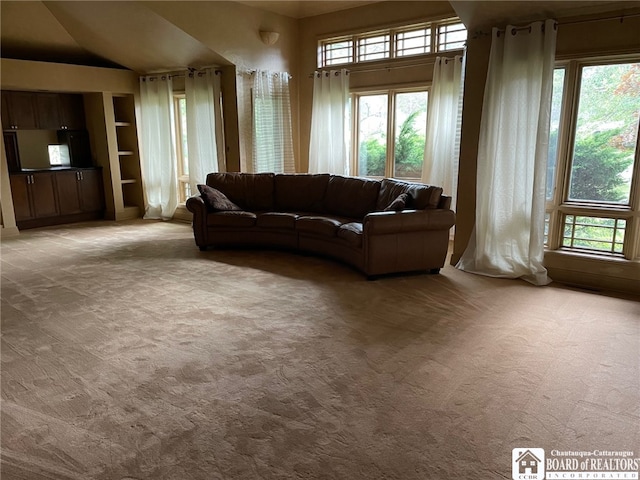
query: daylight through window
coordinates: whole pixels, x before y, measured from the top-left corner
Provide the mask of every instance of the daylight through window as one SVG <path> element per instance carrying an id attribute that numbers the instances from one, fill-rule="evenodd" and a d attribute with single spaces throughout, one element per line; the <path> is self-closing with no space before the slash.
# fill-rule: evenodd
<path id="1" fill-rule="evenodd" d="M 629 259 L 638 258 L 639 202 L 638 134 L 640 111 L 640 63 L 627 61 L 593 62 L 570 61 L 557 67 L 554 74 L 552 116 L 550 129 L 549 164 L 547 175 L 547 246 L 551 248 L 625 257 Z"/>
<path id="2" fill-rule="evenodd" d="M 323 39 L 318 43 L 318 68 L 331 66 L 405 57 L 414 55 L 431 54 L 464 48 L 467 36 L 467 32 L 465 26 L 457 20 L 448 19 L 438 22 L 433 22 L 375 31 L 363 32 L 357 34 Z"/>

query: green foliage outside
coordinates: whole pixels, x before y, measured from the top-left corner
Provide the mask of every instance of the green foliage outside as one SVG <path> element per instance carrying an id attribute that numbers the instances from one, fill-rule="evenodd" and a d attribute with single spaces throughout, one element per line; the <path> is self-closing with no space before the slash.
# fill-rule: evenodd
<path id="1" fill-rule="evenodd" d="M 384 144 L 377 138 L 372 137 L 360 144 L 359 153 L 359 171 L 361 175 L 370 176 L 384 176 L 385 171 L 386 151 L 386 141 Z"/>
<path id="2" fill-rule="evenodd" d="M 421 176 L 424 157 L 425 141 L 425 137 L 416 131 L 414 124 L 417 117 L 425 111 L 423 110 L 416 110 L 402 123 L 400 130 L 395 146 L 395 176 L 405 178 L 418 178 Z"/>
<path id="3" fill-rule="evenodd" d="M 629 202 L 631 179 L 631 172 L 637 140 L 638 117 L 640 113 L 640 64 L 585 67 L 583 73 L 577 129 L 574 142 L 569 191 L 569 199 L 624 204 Z M 607 218 L 579 216 L 575 218 L 574 247 L 621 253 L 626 224 L 625 220 Z M 573 216 L 566 216 L 563 245 L 570 246 Z M 558 130 L 553 130 L 550 137 L 550 158 L 555 158 Z M 550 168 L 555 168 L 555 163 L 550 162 Z"/>
<path id="4" fill-rule="evenodd" d="M 424 109 L 415 111 L 402 123 L 395 145 L 395 177 L 412 177 L 417 178 L 421 176 L 425 144 L 425 137 L 416 130 L 414 124 L 417 117 L 424 113 Z M 364 175 L 375 176 L 384 176 L 386 157 L 386 139 L 372 137 L 360 144 L 359 153 L 359 172 Z"/>
<path id="5" fill-rule="evenodd" d="M 596 132 L 588 136 L 577 139 L 575 144 L 570 187 L 570 198 L 609 202 L 623 202 L 628 199 L 629 193 L 628 183 L 622 174 L 633 164 L 633 151 L 629 152 L 625 149 L 617 148 L 612 145 L 615 138 L 620 135 L 622 129 L 614 129 L 601 132 Z"/>

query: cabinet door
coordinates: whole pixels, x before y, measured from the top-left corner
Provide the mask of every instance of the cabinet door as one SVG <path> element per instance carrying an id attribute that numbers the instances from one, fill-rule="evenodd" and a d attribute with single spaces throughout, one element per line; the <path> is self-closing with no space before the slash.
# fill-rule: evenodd
<path id="1" fill-rule="evenodd" d="M 3 133 L 8 170 L 10 172 L 19 172 L 21 169 L 17 140 L 17 132 L 13 131 L 8 131 Z"/>
<path id="2" fill-rule="evenodd" d="M 46 172 L 31 173 L 32 181 L 30 185 L 33 213 L 35 218 L 49 217 L 58 215 L 55 192 L 56 188 L 55 183 L 55 173 Z"/>
<path id="3" fill-rule="evenodd" d="M 9 126 L 3 126 L 4 128 L 21 129 L 38 129 L 36 114 L 35 95 L 30 92 L 6 92 L 7 96 L 7 109 Z"/>
<path id="4" fill-rule="evenodd" d="M 104 210 L 105 207 L 104 194 L 101 171 L 97 169 L 94 170 L 89 169 L 80 171 L 81 175 L 80 190 L 81 205 L 84 212 L 98 212 Z"/>
<path id="5" fill-rule="evenodd" d="M 33 216 L 29 191 L 31 176 L 26 174 L 18 174 L 14 175 L 10 175 L 11 192 L 13 201 L 14 211 L 16 221 L 28 220 L 33 218 Z"/>
<path id="6" fill-rule="evenodd" d="M 76 171 L 63 171 L 59 172 L 56 172 L 56 187 L 60 215 L 78 214 L 82 212 L 80 197 L 80 185 L 81 181 L 80 172 Z"/>
<path id="7" fill-rule="evenodd" d="M 90 144 L 88 132 L 85 130 L 77 130 L 73 131 L 69 130 L 58 130 L 58 140 L 62 143 L 67 145 L 69 149 L 69 154 L 71 166 L 81 168 L 92 166 L 92 160 Z"/>
<path id="8" fill-rule="evenodd" d="M 62 128 L 72 130 L 82 130 L 86 129 L 85 113 L 83 96 L 79 94 L 59 94 L 59 101 L 61 122 Z"/>
<path id="9" fill-rule="evenodd" d="M 63 127 L 60 115 L 60 108 L 59 95 L 55 93 L 35 93 L 36 103 L 37 119 L 39 129 L 48 130 L 57 130 Z"/>
<path id="10" fill-rule="evenodd" d="M 8 100 L 9 92 L 3 91 L 1 93 L 1 116 L 2 126 L 3 130 L 8 130 L 12 128 L 9 112 L 9 102 Z"/>

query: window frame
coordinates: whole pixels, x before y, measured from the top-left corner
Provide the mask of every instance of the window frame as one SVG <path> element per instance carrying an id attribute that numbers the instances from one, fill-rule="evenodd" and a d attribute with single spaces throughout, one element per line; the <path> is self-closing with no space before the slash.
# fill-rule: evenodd
<path id="1" fill-rule="evenodd" d="M 425 84 L 407 86 L 397 85 L 389 87 L 371 89 L 367 88 L 359 89 L 355 89 L 350 92 L 350 98 L 352 107 L 351 124 L 351 163 L 350 170 L 357 176 L 376 179 L 387 178 L 395 178 L 395 164 L 396 102 L 396 95 L 400 93 L 427 92 L 427 109 L 426 114 L 428 119 L 429 100 L 431 89 L 431 83 L 423 83 Z M 359 172 L 359 149 L 360 145 L 359 128 L 359 109 L 360 107 L 359 98 L 365 96 L 382 95 L 387 94 L 387 114 L 386 149 L 385 168 L 383 176 L 376 176 L 364 175 Z M 402 177 L 398 180 L 411 181 L 420 181 L 420 178 L 406 177 Z"/>
<path id="2" fill-rule="evenodd" d="M 190 188 L 190 181 L 189 174 L 185 172 L 185 165 L 188 172 L 188 160 L 185 160 L 182 146 L 183 142 L 182 121 L 182 116 L 180 106 L 181 101 L 186 101 L 186 96 L 184 92 L 173 92 L 173 103 L 174 111 L 173 126 L 176 140 L 175 144 L 176 158 L 177 162 L 176 166 L 178 194 L 178 200 L 180 204 L 184 204 L 189 196 L 186 191 Z M 190 192 L 191 196 L 195 193 Z"/>
<path id="3" fill-rule="evenodd" d="M 581 76 L 583 67 L 640 62 L 640 56 L 618 56 L 573 58 L 556 62 L 555 69 L 564 68 L 565 72 L 559 126 L 553 189 L 551 197 L 546 200 L 546 214 L 548 214 L 546 251 L 613 260 L 640 260 L 640 122 L 638 128 L 628 204 L 598 201 L 573 200 L 569 198 L 570 183 L 579 109 L 579 100 L 582 83 Z M 622 253 L 618 253 L 585 248 L 570 248 L 563 246 L 566 217 L 583 217 L 581 216 L 619 220 L 625 220 L 626 224 Z"/>
<path id="4" fill-rule="evenodd" d="M 345 34 L 322 38 L 318 39 L 317 52 L 317 68 L 328 68 L 340 65 L 359 64 L 387 60 L 395 60 L 415 57 L 423 55 L 433 55 L 438 53 L 459 51 L 465 48 L 442 48 L 439 43 L 441 29 L 454 25 L 461 25 L 469 36 L 466 27 L 458 17 L 453 17 L 440 20 L 414 23 L 383 29 L 361 31 L 351 34 Z M 421 29 L 428 29 L 430 38 L 427 52 L 398 55 L 397 46 L 398 35 Z M 362 59 L 360 50 L 362 41 L 372 37 L 384 36 L 388 34 L 388 50 L 381 58 L 371 59 Z M 349 45 L 345 48 L 350 49 L 350 55 L 343 57 L 346 61 L 327 63 L 327 53 L 331 50 L 329 46 L 345 42 Z"/>

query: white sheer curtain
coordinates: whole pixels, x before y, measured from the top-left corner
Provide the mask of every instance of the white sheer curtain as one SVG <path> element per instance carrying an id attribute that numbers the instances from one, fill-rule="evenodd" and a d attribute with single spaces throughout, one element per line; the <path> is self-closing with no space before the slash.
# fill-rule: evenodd
<path id="1" fill-rule="evenodd" d="M 289 84 L 289 74 L 284 72 L 255 71 L 253 75 L 252 94 L 252 172 L 295 172 L 295 161 L 293 149 Z"/>
<path id="2" fill-rule="evenodd" d="M 172 81 L 170 76 L 149 76 L 140 78 L 141 106 L 141 134 L 143 186 L 146 203 L 145 219 L 171 219 L 178 204 L 177 177 L 177 166 L 175 150 L 175 134 L 172 127 L 173 109 Z"/>
<path id="3" fill-rule="evenodd" d="M 536 22 L 524 28 L 508 26 L 504 32 L 494 28 L 482 115 L 478 159 L 475 227 L 468 245 L 457 267 L 466 271 L 497 277 L 521 278 L 537 285 L 543 285 L 551 282 L 543 265 L 544 245 L 545 181 L 556 35 L 556 22 L 549 19 L 545 22 Z"/>
<path id="4" fill-rule="evenodd" d="M 455 211 L 460 142 L 462 109 L 464 60 L 462 56 L 456 56 L 450 59 L 437 57 L 435 62 L 431 92 L 430 91 L 427 124 L 427 129 L 422 182 L 443 187 L 444 193 L 452 196 L 452 203 L 451 208 Z"/>
<path id="5" fill-rule="evenodd" d="M 350 104 L 349 99 L 349 74 L 346 69 L 320 72 L 315 72 L 314 77 L 311 131 L 309 153 L 309 173 L 327 173 L 343 175 L 348 175 L 350 166 L 349 127 Z"/>
<path id="6" fill-rule="evenodd" d="M 207 174 L 211 172 L 226 171 L 225 160 L 223 126 L 222 117 L 220 76 L 212 68 L 199 72 L 191 72 L 185 76 L 185 90 L 187 131 L 188 165 L 190 190 L 192 195 L 197 193 L 197 183 L 204 183 Z"/>

